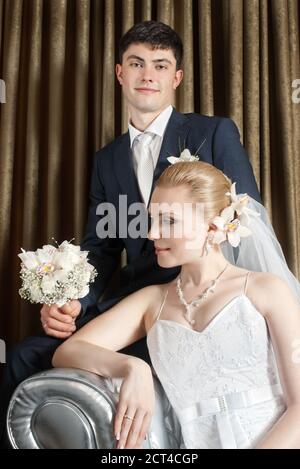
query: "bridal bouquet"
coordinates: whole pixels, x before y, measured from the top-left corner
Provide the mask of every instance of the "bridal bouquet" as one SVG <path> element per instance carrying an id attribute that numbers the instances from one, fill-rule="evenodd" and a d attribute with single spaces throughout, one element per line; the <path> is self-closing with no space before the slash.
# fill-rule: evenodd
<path id="1" fill-rule="evenodd" d="M 20 274 L 22 282 L 22 286 L 19 293 L 22 298 L 28 300 L 32 303 L 52 304 L 56 304 L 60 307 L 72 299 L 78 299 L 87 295 L 89 290 L 89 284 L 92 283 L 97 275 L 95 268 L 87 261 L 88 251 L 80 251 L 80 247 L 72 244 L 68 241 L 65 241 L 57 246 L 50 245 L 46 245 L 34 252 L 21 249 L 22 253 L 18 255 L 22 261 Z"/>

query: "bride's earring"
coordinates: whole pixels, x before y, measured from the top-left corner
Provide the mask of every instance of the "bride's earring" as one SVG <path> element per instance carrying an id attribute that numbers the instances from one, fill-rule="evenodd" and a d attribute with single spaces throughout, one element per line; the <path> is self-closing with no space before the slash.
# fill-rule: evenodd
<path id="1" fill-rule="evenodd" d="M 204 244 L 203 251 L 203 256 L 207 256 L 210 253 L 213 246 L 212 243 L 213 237 L 213 233 L 209 232 L 207 236 L 206 240 Z"/>

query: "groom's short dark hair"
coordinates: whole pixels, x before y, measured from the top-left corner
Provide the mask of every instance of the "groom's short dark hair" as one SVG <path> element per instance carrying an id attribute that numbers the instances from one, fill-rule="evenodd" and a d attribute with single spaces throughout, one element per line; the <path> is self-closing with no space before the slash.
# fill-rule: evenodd
<path id="1" fill-rule="evenodd" d="M 145 43 L 151 45 L 155 49 L 172 49 L 176 62 L 176 70 L 180 69 L 183 55 L 183 45 L 180 37 L 171 27 L 161 22 L 151 20 L 138 23 L 136 24 L 125 33 L 121 39 L 119 50 L 119 59 L 122 64 L 123 53 L 128 49 L 131 44 L 138 43 Z"/>

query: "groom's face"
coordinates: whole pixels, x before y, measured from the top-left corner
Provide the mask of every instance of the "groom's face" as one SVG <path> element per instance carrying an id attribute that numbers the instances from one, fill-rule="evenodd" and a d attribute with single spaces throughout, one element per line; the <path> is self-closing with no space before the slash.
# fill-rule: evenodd
<path id="1" fill-rule="evenodd" d="M 151 112 L 160 112 L 174 102 L 174 92 L 180 83 L 182 79 L 183 74 L 182 70 L 176 70 L 176 61 L 172 49 L 158 49 L 152 50 L 151 45 L 138 43 L 130 45 L 123 55 L 122 64 L 116 64 L 116 75 L 122 87 L 124 95 L 128 103 L 129 107 L 137 111 L 146 113 Z"/>

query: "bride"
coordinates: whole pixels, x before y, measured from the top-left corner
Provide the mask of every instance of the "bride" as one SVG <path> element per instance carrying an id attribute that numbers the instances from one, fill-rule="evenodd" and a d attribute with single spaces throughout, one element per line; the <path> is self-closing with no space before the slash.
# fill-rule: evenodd
<path id="1" fill-rule="evenodd" d="M 185 162 L 181 161 L 168 167 L 160 177 L 153 194 L 150 207 L 152 222 L 149 237 L 154 243 L 159 265 L 166 268 L 181 265 L 182 269 L 178 278 L 168 284 L 148 286 L 132 294 L 82 328 L 58 348 L 53 358 L 53 366 L 81 368 L 106 377 L 123 377 L 118 406 L 113 425 L 118 449 L 142 447 L 154 410 L 155 398 L 151 367 L 139 358 L 116 352 L 146 336 L 152 364 L 180 423 L 183 448 L 300 448 L 300 366 L 295 347 L 300 335 L 299 284 L 287 268 L 280 247 L 266 218 L 264 208 L 246 195 L 237 196 L 233 185 L 223 173 L 211 165 L 197 161 Z"/>

